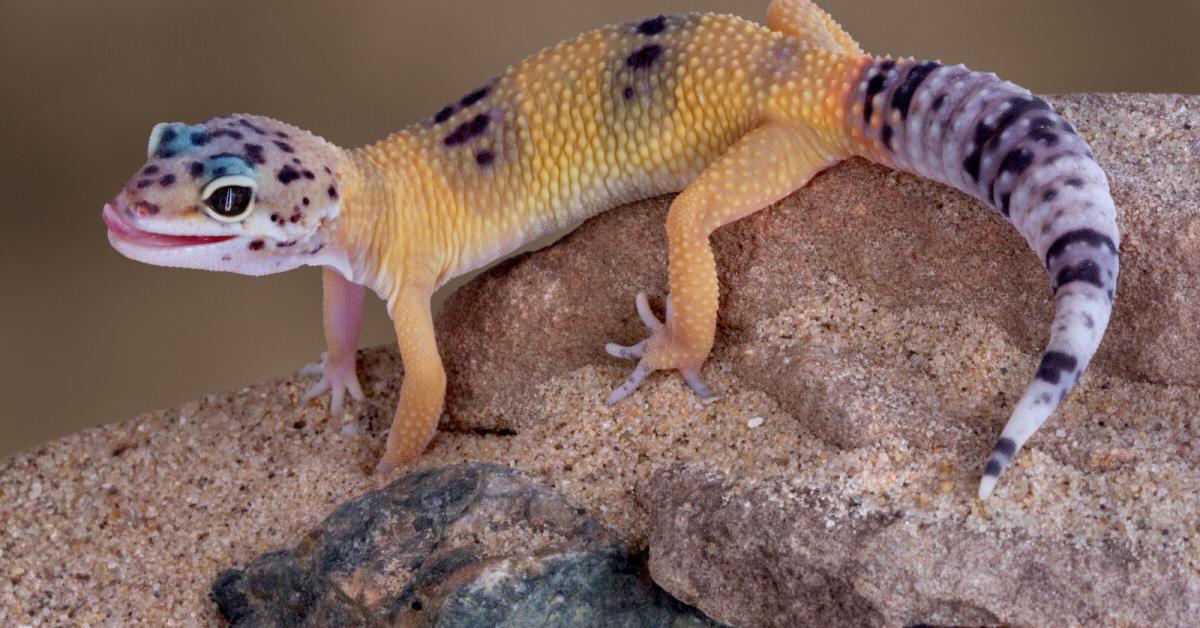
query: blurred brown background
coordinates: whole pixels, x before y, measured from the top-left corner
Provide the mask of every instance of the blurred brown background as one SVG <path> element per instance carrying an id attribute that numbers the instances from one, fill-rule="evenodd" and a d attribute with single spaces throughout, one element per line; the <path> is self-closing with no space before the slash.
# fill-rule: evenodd
<path id="1" fill-rule="evenodd" d="M 261 278 L 149 267 L 124 259 L 108 247 L 100 215 L 102 205 L 143 161 L 147 133 L 157 120 L 195 121 L 230 112 L 256 112 L 290 121 L 346 146 L 367 143 L 433 111 L 540 47 L 606 23 L 690 10 L 732 12 L 761 21 L 768 0 L 539 0 L 403 2 L 307 2 L 4 0 L 0 5 L 0 175 L 3 206 L 0 227 L 0 392 L 0 457 L 79 429 L 290 372 L 322 351 L 319 272 L 314 268 Z M 939 59 L 989 70 L 1039 92 L 1102 91 L 1199 92 L 1200 2 L 1185 0 L 1136 3 L 1103 0 L 1094 2 L 906 0 L 825 0 L 822 4 L 871 52 Z M 362 344 L 391 343 L 392 329 L 378 300 L 369 299 Z"/>

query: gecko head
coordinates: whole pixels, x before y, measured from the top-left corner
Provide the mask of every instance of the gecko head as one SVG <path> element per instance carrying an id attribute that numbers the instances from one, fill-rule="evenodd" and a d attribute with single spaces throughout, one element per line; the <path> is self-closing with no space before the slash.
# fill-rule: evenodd
<path id="1" fill-rule="evenodd" d="M 331 257 L 332 224 L 340 212 L 341 192 L 339 172 L 347 167 L 343 150 L 308 132 L 268 118 L 244 115 L 214 118 L 200 124 L 160 123 L 151 130 L 147 162 L 102 210 L 111 245 L 126 257 L 151 264 L 261 275 L 287 270 L 303 265 L 338 265 Z"/>

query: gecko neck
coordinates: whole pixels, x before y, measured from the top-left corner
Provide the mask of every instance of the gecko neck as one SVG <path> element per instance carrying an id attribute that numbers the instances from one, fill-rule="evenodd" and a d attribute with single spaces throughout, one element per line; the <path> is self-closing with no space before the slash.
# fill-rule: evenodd
<path id="1" fill-rule="evenodd" d="M 353 282 L 368 287 L 390 303 L 398 291 L 417 271 L 407 265 L 412 258 L 408 251 L 412 237 L 412 212 L 420 209 L 419 190 L 421 186 L 419 156 L 412 143 L 401 133 L 375 144 L 345 151 L 346 161 L 338 176 L 344 191 L 334 237 L 340 258 L 345 260 L 345 268 L 335 268 Z"/>

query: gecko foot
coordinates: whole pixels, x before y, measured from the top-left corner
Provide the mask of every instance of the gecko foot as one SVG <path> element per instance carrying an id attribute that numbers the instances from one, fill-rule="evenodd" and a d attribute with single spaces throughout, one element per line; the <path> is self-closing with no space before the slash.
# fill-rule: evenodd
<path id="1" fill-rule="evenodd" d="M 668 356 L 676 355 L 680 352 L 672 350 L 672 337 L 668 329 L 668 325 L 659 320 L 652 310 L 644 293 L 638 293 L 636 301 L 638 313 L 650 333 L 650 337 L 633 345 L 626 346 L 608 342 L 605 348 L 610 355 L 623 359 L 638 360 L 638 363 L 625 382 L 608 396 L 606 404 L 610 406 L 614 405 L 636 390 L 653 371 L 665 368 L 674 368 L 678 370 L 686 383 L 700 398 L 707 398 L 711 396 L 709 389 L 702 383 L 698 367 L 689 367 L 678 364 L 672 364 Z M 667 306 L 667 320 L 671 321 L 671 303 L 668 297 Z"/>
<path id="2" fill-rule="evenodd" d="M 330 391 L 332 395 L 330 410 L 335 415 L 341 415 L 345 395 L 348 391 L 353 399 L 361 401 L 364 397 L 356 372 L 355 353 L 350 353 L 346 359 L 339 359 L 335 362 L 331 362 L 328 352 L 324 352 L 321 363 L 307 365 L 299 371 L 302 376 L 321 375 L 320 381 L 309 389 L 302 398 L 300 405 L 306 405 L 310 400 Z"/>

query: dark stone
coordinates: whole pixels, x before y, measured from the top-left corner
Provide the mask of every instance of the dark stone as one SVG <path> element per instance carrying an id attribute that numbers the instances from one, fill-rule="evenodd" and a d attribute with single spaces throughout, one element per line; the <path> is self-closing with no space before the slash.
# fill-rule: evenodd
<path id="1" fill-rule="evenodd" d="M 356 626 L 379 625 L 452 626 L 535 626 L 615 625 L 628 626 L 704 626 L 717 625 L 692 608 L 677 602 L 648 579 L 643 556 L 631 555 L 614 532 L 539 483 L 511 469 L 487 464 L 463 464 L 409 473 L 384 488 L 360 496 L 342 505 L 293 549 L 263 554 L 243 569 L 226 570 L 212 583 L 211 596 L 221 614 L 234 626 Z M 524 534 L 528 542 L 510 542 Z"/>

